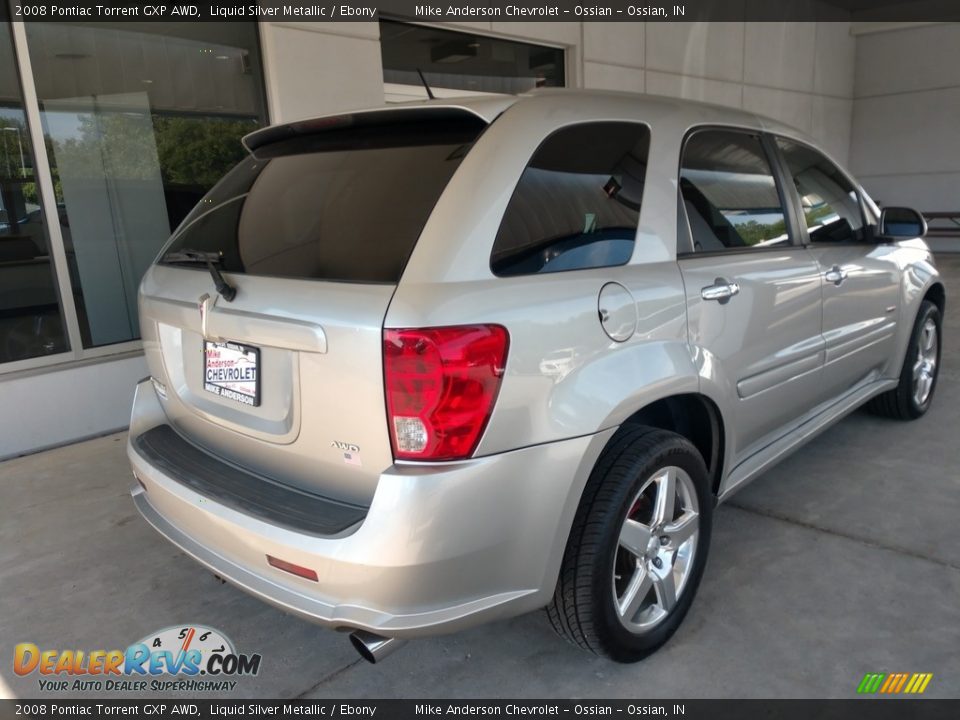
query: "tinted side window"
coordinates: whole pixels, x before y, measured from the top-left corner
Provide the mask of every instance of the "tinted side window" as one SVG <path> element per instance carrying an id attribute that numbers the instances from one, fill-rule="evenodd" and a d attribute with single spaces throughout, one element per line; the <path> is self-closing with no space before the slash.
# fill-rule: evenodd
<path id="1" fill-rule="evenodd" d="M 681 165 L 680 188 L 695 251 L 702 252 L 781 246 L 790 244 L 783 208 L 770 163 L 758 136 L 742 132 L 719 130 L 703 130 L 691 136 L 684 147 Z"/>
<path id="2" fill-rule="evenodd" d="M 811 242 L 817 243 L 864 242 L 864 224 L 857 191 L 850 181 L 825 157 L 811 148 L 778 138 L 777 142 L 783 154 L 800 198 L 805 221 Z"/>
<path id="3" fill-rule="evenodd" d="M 512 195 L 496 238 L 491 257 L 491 269 L 497 276 L 511 276 L 620 265 L 627 263 L 632 254 L 639 217 L 650 139 L 646 125 L 622 122 L 596 122 L 566 127 L 550 135 L 535 152 Z"/>

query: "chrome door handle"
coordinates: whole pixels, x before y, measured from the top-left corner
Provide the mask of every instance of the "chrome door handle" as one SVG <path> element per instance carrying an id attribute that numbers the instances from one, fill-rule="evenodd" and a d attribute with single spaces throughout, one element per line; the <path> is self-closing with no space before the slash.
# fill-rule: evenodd
<path id="1" fill-rule="evenodd" d="M 723 305 L 732 297 L 740 293 L 740 287 L 738 283 L 728 281 L 722 278 L 717 278 L 714 285 L 709 286 L 702 288 L 701 293 L 702 300 L 716 301 Z"/>
<path id="2" fill-rule="evenodd" d="M 839 266 L 835 265 L 829 270 L 824 273 L 824 279 L 828 282 L 830 282 L 838 286 L 841 285 L 848 275 Z"/>

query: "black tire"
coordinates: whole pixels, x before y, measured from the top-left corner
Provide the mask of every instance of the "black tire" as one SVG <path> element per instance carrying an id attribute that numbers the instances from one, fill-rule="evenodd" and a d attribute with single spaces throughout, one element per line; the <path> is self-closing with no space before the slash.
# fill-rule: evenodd
<path id="1" fill-rule="evenodd" d="M 588 481 L 572 526 L 553 600 L 547 609 L 548 618 L 555 631 L 576 646 L 619 662 L 636 662 L 666 643 L 679 626 L 691 605 L 704 570 L 709 547 L 712 513 L 714 502 L 703 458 L 694 446 L 682 436 L 655 428 L 634 425 L 621 428 L 602 453 Z M 616 607 L 615 562 L 619 562 L 620 532 L 629 514 L 635 511 L 639 491 L 661 468 L 676 467 L 684 471 L 693 483 L 699 512 L 699 531 L 689 571 L 675 604 L 656 625 L 642 632 L 631 632 L 620 620 Z"/>
<path id="2" fill-rule="evenodd" d="M 923 416 L 931 405 L 935 390 L 940 366 L 942 342 L 942 318 L 938 307 L 930 301 L 923 301 L 912 330 L 899 380 L 898 386 L 873 398 L 866 406 L 870 412 L 882 416 L 902 420 L 912 420 Z M 924 402 L 918 402 L 914 396 L 914 368 L 920 353 L 919 342 L 921 333 L 928 320 L 932 320 L 936 328 L 937 345 L 936 350 L 936 361 L 932 385 Z"/>

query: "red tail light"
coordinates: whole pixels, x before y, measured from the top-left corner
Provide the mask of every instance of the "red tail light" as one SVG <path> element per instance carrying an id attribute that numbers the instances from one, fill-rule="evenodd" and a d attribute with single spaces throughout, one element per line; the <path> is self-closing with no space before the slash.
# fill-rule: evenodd
<path id="1" fill-rule="evenodd" d="M 417 329 L 384 330 L 384 355 L 386 402 L 394 455 L 398 459 L 435 460 L 463 459 L 472 456 L 492 412 L 505 366 L 509 337 L 506 329 L 495 324 Z"/>

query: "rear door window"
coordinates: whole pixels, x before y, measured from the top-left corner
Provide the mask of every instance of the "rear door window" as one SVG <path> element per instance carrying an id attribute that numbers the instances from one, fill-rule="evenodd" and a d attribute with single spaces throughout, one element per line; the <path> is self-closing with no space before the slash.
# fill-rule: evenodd
<path id="1" fill-rule="evenodd" d="M 637 123 L 621 122 L 593 122 L 570 126 L 554 132 L 538 147 L 516 186 L 497 234 L 490 261 L 493 273 L 502 277 L 621 265 L 627 263 L 632 255 L 642 198 L 650 139 L 648 127 Z"/>
<path id="2" fill-rule="evenodd" d="M 243 161 L 204 198 L 177 231 L 163 255 L 179 251 L 215 252 L 221 255 L 220 269 L 232 273 L 364 283 L 397 283 L 422 230 L 445 187 L 485 124 L 478 118 L 471 116 L 437 123 L 423 122 L 413 127 L 368 127 L 357 130 L 336 130 L 284 140 L 256 149 L 256 156 Z"/>
<path id="3" fill-rule="evenodd" d="M 695 132 L 685 143 L 681 160 L 680 189 L 695 252 L 739 251 L 791 245 L 783 204 L 769 159 L 758 135 L 747 132 L 709 129 Z"/>

